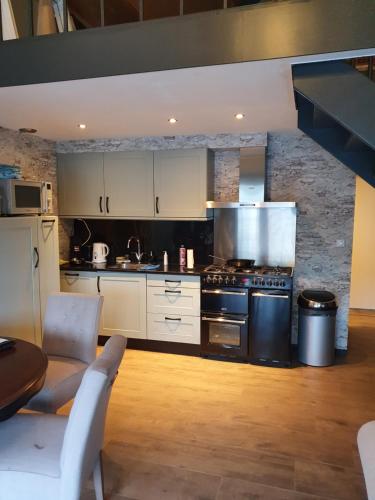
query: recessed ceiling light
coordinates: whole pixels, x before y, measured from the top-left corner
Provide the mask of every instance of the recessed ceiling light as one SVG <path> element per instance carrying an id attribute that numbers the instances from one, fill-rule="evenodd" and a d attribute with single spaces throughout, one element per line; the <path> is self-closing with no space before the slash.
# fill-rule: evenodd
<path id="1" fill-rule="evenodd" d="M 168 119 L 168 121 L 170 124 L 174 124 L 177 123 L 178 120 L 176 118 L 172 117 Z"/>
<path id="2" fill-rule="evenodd" d="M 29 133 L 33 134 L 37 132 L 37 129 L 31 128 L 21 128 L 20 127 L 19 132 L 24 133 Z"/>
<path id="3" fill-rule="evenodd" d="M 84 124 L 82 123 L 77 126 L 81 129 L 86 129 L 86 124 Z"/>
<path id="4" fill-rule="evenodd" d="M 242 113 L 237 113 L 235 116 L 235 117 L 237 120 L 241 120 L 246 116 Z"/>

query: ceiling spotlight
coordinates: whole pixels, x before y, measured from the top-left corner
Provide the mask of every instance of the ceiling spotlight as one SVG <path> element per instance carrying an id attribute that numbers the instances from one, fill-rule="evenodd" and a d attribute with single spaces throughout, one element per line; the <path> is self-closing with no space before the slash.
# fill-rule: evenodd
<path id="1" fill-rule="evenodd" d="M 24 133 L 28 133 L 33 134 L 37 132 L 37 129 L 31 128 L 21 128 L 20 127 L 19 132 Z"/>
<path id="2" fill-rule="evenodd" d="M 86 124 L 82 124 L 84 123 L 80 124 L 77 126 L 81 129 L 86 129 Z"/>
<path id="3" fill-rule="evenodd" d="M 235 116 L 235 117 L 237 120 L 241 120 L 246 116 L 242 113 L 237 113 Z"/>
<path id="4" fill-rule="evenodd" d="M 170 124 L 174 124 L 177 123 L 177 119 L 173 117 L 172 117 L 168 119 L 168 121 Z"/>

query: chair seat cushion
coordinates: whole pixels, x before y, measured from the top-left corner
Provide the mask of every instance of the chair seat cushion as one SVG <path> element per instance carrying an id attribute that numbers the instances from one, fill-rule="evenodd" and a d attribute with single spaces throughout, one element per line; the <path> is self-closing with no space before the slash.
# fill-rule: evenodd
<path id="1" fill-rule="evenodd" d="M 33 397 L 26 406 L 27 409 L 48 413 L 54 413 L 62 406 L 70 400 L 74 398 L 88 365 L 81 361 L 75 359 L 56 356 L 48 356 L 48 367 L 44 385 L 40 392 Z"/>
<path id="2" fill-rule="evenodd" d="M 40 474 L 46 475 L 52 477 L 60 477 L 60 458 L 63 442 L 65 430 L 67 424 L 68 418 L 64 416 L 31 414 L 18 414 L 0 424 L 0 471 L 10 471 Z"/>
<path id="3" fill-rule="evenodd" d="M 375 500 L 375 421 L 371 421 L 363 425 L 358 432 L 358 444 L 362 466 L 365 479 L 368 498 L 370 500 Z"/>

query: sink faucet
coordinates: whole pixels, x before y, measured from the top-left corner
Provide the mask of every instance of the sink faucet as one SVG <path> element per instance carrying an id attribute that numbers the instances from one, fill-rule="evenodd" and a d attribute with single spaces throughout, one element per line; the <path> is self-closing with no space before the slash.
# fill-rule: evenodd
<path id="1" fill-rule="evenodd" d="M 143 254 L 141 251 L 140 245 L 140 241 L 138 237 L 134 236 L 130 236 L 129 240 L 128 238 L 127 247 L 129 250 L 130 246 L 130 245 L 133 240 L 137 242 L 137 252 L 134 252 L 135 255 L 138 262 L 140 264 Z"/>

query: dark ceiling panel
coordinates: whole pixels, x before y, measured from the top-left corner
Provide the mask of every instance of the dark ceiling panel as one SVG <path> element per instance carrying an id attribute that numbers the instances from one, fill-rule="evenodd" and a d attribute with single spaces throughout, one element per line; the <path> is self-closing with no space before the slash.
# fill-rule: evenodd
<path id="1" fill-rule="evenodd" d="M 222 64 L 371 48 L 375 48 L 375 12 L 373 0 L 293 0 L 282 2 L 268 2 L 257 5 L 171 18 L 92 29 L 54 35 L 9 41 L 0 43 L 0 86 L 4 86 L 88 78 Z"/>

